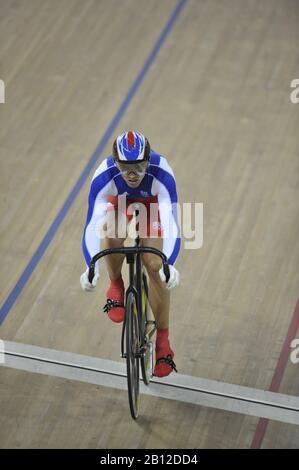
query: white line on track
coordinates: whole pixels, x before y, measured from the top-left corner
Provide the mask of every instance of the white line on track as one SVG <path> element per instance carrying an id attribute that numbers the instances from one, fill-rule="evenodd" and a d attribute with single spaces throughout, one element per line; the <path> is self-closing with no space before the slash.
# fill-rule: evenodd
<path id="1" fill-rule="evenodd" d="M 194 404 L 242 414 L 270 419 L 299 425 L 299 397 L 265 391 L 247 387 L 179 374 L 173 374 L 169 377 L 159 380 L 155 377 L 148 388 L 141 383 L 140 390 L 142 394 Z M 14 342 L 4 341 L 4 361 L 1 366 L 73 380 L 124 390 L 127 388 L 125 363 L 116 362 L 108 360 Z"/>

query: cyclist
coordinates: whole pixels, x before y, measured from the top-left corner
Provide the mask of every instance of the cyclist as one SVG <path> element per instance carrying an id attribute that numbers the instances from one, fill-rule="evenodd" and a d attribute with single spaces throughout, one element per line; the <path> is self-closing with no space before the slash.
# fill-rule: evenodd
<path id="1" fill-rule="evenodd" d="M 146 209 L 145 223 L 139 225 L 140 244 L 144 246 L 152 246 L 163 251 L 169 260 L 170 278 L 167 285 L 160 258 L 152 254 L 143 254 L 143 262 L 149 277 L 149 301 L 157 324 L 155 376 L 161 377 L 169 375 L 176 368 L 173 360 L 174 354 L 169 341 L 169 326 L 170 290 L 178 285 L 180 276 L 174 265 L 180 248 L 180 236 L 176 213 L 177 196 L 175 176 L 165 157 L 152 150 L 146 136 L 136 131 L 121 133 L 114 141 L 112 154 L 105 159 L 96 170 L 92 179 L 89 193 L 87 218 L 83 236 L 82 246 L 86 264 L 89 265 L 91 258 L 101 249 L 111 248 L 123 246 L 128 233 L 120 233 L 132 218 L 132 202 L 142 203 Z M 124 321 L 124 285 L 121 272 L 125 254 L 113 254 L 105 257 L 110 283 L 107 293 L 107 303 L 104 308 L 111 320 L 118 323 Z M 88 268 L 81 276 L 80 280 L 82 288 L 87 291 L 93 291 L 99 278 L 99 268 L 96 264 L 95 276 L 91 284 L 88 279 Z M 105 230 L 105 235 L 99 235 L 99 227 Z M 121 197 L 125 198 L 125 204 L 120 203 Z M 100 249 L 100 237 L 103 241 Z"/>

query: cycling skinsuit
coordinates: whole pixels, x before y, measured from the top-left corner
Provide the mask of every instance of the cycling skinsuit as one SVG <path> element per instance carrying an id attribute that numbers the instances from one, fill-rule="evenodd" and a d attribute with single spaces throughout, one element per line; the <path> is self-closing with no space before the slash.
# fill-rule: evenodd
<path id="1" fill-rule="evenodd" d="M 130 188 L 126 183 L 115 163 L 112 156 L 107 157 L 100 165 L 95 172 L 91 182 L 88 201 L 88 210 L 82 243 L 84 257 L 87 265 L 89 265 L 91 258 L 100 251 L 100 238 L 98 229 L 105 221 L 108 210 L 118 209 L 119 203 L 118 196 L 126 196 L 125 211 L 129 220 L 133 217 L 128 208 L 133 201 L 141 202 L 148 208 L 147 233 L 154 228 L 157 236 L 163 236 L 163 252 L 168 258 L 170 264 L 174 265 L 180 249 L 180 233 L 177 218 L 177 196 L 175 176 L 165 157 L 151 150 L 149 164 L 144 177 L 137 188 Z M 156 203 L 154 206 L 153 217 L 149 218 L 149 208 L 152 203 Z"/>

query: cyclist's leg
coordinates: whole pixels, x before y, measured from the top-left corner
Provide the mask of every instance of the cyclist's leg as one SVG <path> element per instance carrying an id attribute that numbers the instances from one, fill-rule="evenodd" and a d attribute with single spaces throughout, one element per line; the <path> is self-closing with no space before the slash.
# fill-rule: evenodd
<path id="1" fill-rule="evenodd" d="M 143 254 L 143 262 L 149 277 L 149 302 L 156 320 L 157 328 L 165 329 L 169 327 L 170 294 L 169 290 L 166 288 L 165 283 L 162 282 L 159 275 L 159 271 L 162 266 L 162 262 L 158 256 L 151 254 Z M 163 244 L 163 240 L 160 238 L 143 238 L 142 241 L 143 246 L 150 246 L 162 250 Z"/>
<path id="2" fill-rule="evenodd" d="M 105 256 L 105 260 L 110 281 L 110 284 L 106 293 L 107 299 L 107 303 L 104 308 L 111 320 L 118 323 L 123 321 L 125 312 L 124 305 L 124 286 L 121 274 L 121 271 L 125 255 L 119 254 L 112 254 L 114 255 Z M 104 236 L 102 245 L 104 249 L 122 247 L 125 240 L 122 232 L 120 235 L 120 228 L 118 224 L 118 220 L 122 224 L 127 223 L 125 214 L 120 214 L 119 220 L 117 211 L 108 211 L 106 223 L 103 228 L 105 236 Z"/>
<path id="3" fill-rule="evenodd" d="M 127 223 L 127 219 L 125 214 L 118 214 L 118 210 L 112 210 L 107 212 L 107 218 L 103 228 L 104 232 L 104 237 L 102 241 L 102 245 L 103 249 L 114 248 L 122 247 L 126 238 L 122 237 L 119 237 L 119 234 L 123 235 L 124 226 L 122 225 Z M 109 277 L 112 281 L 119 279 L 121 276 L 121 272 L 124 259 L 126 255 L 120 254 L 113 254 L 115 255 L 104 256 L 105 260 Z M 120 223 L 120 227 L 119 228 L 118 218 Z"/>
<path id="4" fill-rule="evenodd" d="M 143 262 L 147 270 L 149 277 L 149 300 L 157 325 L 156 352 L 156 363 L 154 371 L 154 375 L 161 377 L 169 375 L 176 367 L 173 361 L 174 353 L 170 346 L 169 339 L 169 321 L 170 299 L 170 292 L 166 288 L 165 283 L 162 282 L 159 275 L 159 271 L 162 266 L 162 262 L 156 255 L 148 254 L 143 254 Z M 163 239 L 159 238 L 144 238 L 142 241 L 143 246 L 150 246 L 162 250 Z"/>

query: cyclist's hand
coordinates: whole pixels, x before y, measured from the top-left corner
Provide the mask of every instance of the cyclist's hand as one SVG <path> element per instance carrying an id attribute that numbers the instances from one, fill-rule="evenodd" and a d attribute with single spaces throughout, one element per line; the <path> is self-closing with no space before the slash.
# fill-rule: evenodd
<path id="1" fill-rule="evenodd" d="M 93 291 L 97 284 L 97 282 L 99 278 L 99 274 L 97 270 L 95 270 L 94 278 L 93 279 L 92 283 L 89 282 L 88 277 L 89 270 L 87 267 L 87 270 L 81 275 L 80 280 L 81 286 L 83 290 L 91 292 Z"/>
<path id="2" fill-rule="evenodd" d="M 167 283 L 166 283 L 166 287 L 167 289 L 171 289 L 175 287 L 179 284 L 180 279 L 180 275 L 178 271 L 176 270 L 174 266 L 170 265 L 169 264 L 170 277 Z M 163 269 L 163 266 L 159 271 L 160 278 L 162 282 L 166 282 L 166 279 Z"/>

